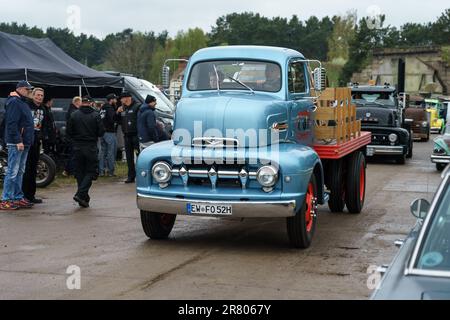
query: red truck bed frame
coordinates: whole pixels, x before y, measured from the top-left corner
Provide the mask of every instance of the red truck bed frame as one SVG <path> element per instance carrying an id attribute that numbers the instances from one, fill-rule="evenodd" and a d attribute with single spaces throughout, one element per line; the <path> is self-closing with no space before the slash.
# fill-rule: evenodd
<path id="1" fill-rule="evenodd" d="M 359 137 L 353 138 L 346 142 L 338 144 L 330 145 L 323 145 L 315 144 L 313 147 L 318 154 L 321 159 L 330 159 L 335 160 L 340 159 L 348 155 L 357 150 L 358 150 L 371 143 L 371 132 L 361 132 L 361 134 Z"/>

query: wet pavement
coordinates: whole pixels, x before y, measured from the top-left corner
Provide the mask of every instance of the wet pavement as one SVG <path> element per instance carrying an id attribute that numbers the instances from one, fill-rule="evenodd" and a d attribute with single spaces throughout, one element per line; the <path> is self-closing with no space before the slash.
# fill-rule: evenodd
<path id="1" fill-rule="evenodd" d="M 409 211 L 409 205 L 416 197 L 431 200 L 440 180 L 440 175 L 429 160 L 433 144 L 431 140 L 427 143 L 415 142 L 414 157 L 404 165 L 389 163 L 368 163 L 366 209 L 359 215 L 330 213 L 327 207 L 322 207 L 312 248 L 305 250 L 291 249 L 288 245 L 285 219 L 227 220 L 208 218 L 178 217 L 169 241 L 149 241 L 142 230 L 139 213 L 136 208 L 134 187 L 119 182 L 95 184 L 92 191 L 92 208 L 85 210 L 80 209 L 72 200 L 75 186 L 38 190 L 46 203 L 31 210 L 14 213 L 0 213 L 0 299 L 252 299 L 366 299 L 372 294 L 367 285 L 368 270 L 371 266 L 389 263 L 397 251 L 394 241 L 405 237 L 416 222 Z M 66 283 L 68 278 L 67 267 L 79 266 L 81 273 L 81 290 L 68 290 Z"/>

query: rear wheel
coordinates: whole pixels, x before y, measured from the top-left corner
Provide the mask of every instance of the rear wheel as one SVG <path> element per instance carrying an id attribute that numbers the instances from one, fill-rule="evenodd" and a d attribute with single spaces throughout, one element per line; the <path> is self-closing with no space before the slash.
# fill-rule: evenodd
<path id="1" fill-rule="evenodd" d="M 330 197 L 328 203 L 329 208 L 331 212 L 343 212 L 345 205 L 345 181 L 344 168 L 342 160 L 331 161 L 329 174 L 330 178 L 329 185 L 330 193 Z"/>
<path id="2" fill-rule="evenodd" d="M 347 170 L 346 189 L 345 202 L 348 209 L 350 213 L 360 214 L 364 205 L 365 198 L 366 182 L 366 163 L 364 155 L 358 151 L 349 156 L 348 161 Z"/>
<path id="3" fill-rule="evenodd" d="M 287 228 L 289 240 L 291 245 L 296 248 L 306 249 L 306 248 L 310 247 L 315 230 L 317 221 L 317 186 L 315 177 L 313 174 L 308 185 L 304 202 L 294 217 L 287 218 Z"/>
<path id="4" fill-rule="evenodd" d="M 157 240 L 167 239 L 171 232 L 173 228 L 176 219 L 176 215 L 171 214 L 155 213 L 141 210 L 141 220 L 144 232 L 150 239 Z"/>
<path id="5" fill-rule="evenodd" d="M 441 172 L 444 170 L 447 165 L 448 164 L 438 163 L 436 165 L 437 170 Z"/>

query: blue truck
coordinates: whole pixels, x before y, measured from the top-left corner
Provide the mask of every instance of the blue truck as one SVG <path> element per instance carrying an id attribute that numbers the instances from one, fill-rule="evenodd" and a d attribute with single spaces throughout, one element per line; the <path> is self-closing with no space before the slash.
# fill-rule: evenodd
<path id="1" fill-rule="evenodd" d="M 366 180 L 365 146 L 370 143 L 370 133 L 356 137 L 344 143 L 328 141 L 316 147 L 315 133 L 318 91 L 323 90 L 324 76 L 322 67 L 311 70 L 310 63 L 301 53 L 291 49 L 260 46 L 225 46 L 198 50 L 190 59 L 185 74 L 181 98 L 176 109 L 172 140 L 155 144 L 144 150 L 137 160 L 137 205 L 140 210 L 142 224 L 145 234 L 152 239 L 167 239 L 178 215 L 249 218 L 285 218 L 287 222 L 287 232 L 291 246 L 298 248 L 309 248 L 317 225 L 318 205 L 328 204 L 332 212 L 342 212 L 346 205 L 350 213 L 361 213 L 364 204 Z"/>

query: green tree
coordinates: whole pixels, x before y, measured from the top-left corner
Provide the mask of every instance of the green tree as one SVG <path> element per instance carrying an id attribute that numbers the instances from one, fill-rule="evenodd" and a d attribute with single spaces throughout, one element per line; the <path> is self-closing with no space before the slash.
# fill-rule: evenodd
<path id="1" fill-rule="evenodd" d="M 108 51 L 104 67 L 122 72 L 129 73 L 139 77 L 145 77 L 150 69 L 150 62 L 157 42 L 153 34 L 145 34 L 137 32 L 124 37 L 120 40 L 114 43 Z"/>

